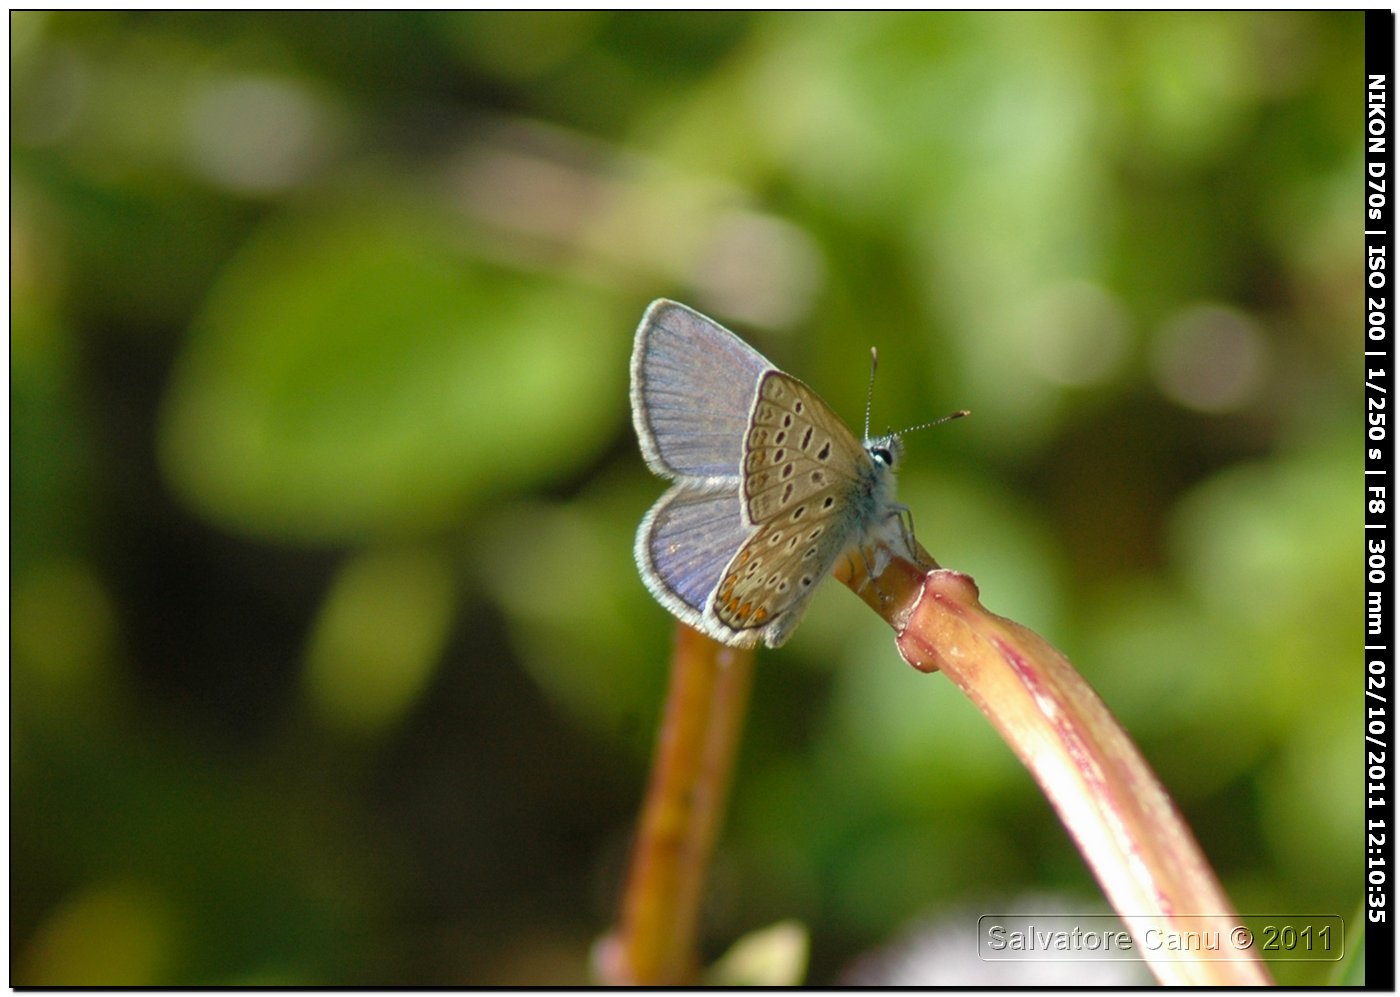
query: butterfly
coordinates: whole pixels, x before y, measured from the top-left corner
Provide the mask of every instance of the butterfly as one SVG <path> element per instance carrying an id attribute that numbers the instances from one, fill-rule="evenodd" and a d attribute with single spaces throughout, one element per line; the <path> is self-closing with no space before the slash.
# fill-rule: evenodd
<path id="1" fill-rule="evenodd" d="M 858 552 L 908 510 L 895 502 L 894 472 L 904 452 L 899 434 L 869 438 L 867 409 L 865 440 L 859 442 L 829 406 L 806 384 L 780 370 L 728 329 L 686 306 L 663 299 L 650 304 L 637 330 L 631 362 L 631 413 L 642 453 L 652 472 L 676 482 L 641 520 L 634 552 L 642 580 L 657 600 L 684 623 L 729 646 L 782 645 L 795 629 L 819 583 L 844 555 Z"/>

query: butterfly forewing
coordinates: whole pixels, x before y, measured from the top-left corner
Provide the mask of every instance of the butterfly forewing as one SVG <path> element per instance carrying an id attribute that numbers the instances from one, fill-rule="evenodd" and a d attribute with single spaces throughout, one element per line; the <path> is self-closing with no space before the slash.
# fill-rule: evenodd
<path id="1" fill-rule="evenodd" d="M 862 486 L 861 476 L 872 463 L 865 450 L 819 397 L 801 382 L 775 370 L 763 375 L 744 445 L 743 499 L 746 518 L 756 529 L 725 570 L 714 596 L 713 613 L 718 620 L 733 629 L 768 628 L 768 642 L 774 646 L 784 640 L 798 613 L 844 549 L 853 541 L 860 524 L 851 518 L 853 496 Z"/>
<path id="2" fill-rule="evenodd" d="M 871 462 L 865 450 L 824 401 L 802 382 L 774 369 L 761 379 L 745 441 L 743 457 L 743 495 L 749 522 L 761 525 L 793 513 L 799 519 L 806 515 L 833 511 L 856 478 L 856 472 Z M 814 495 L 819 507 L 811 507 Z"/>
<path id="3" fill-rule="evenodd" d="M 756 384 L 763 373 L 773 367 L 764 357 L 730 332 L 692 309 L 663 299 L 650 306 L 639 327 L 632 360 L 632 406 L 634 423 L 644 456 L 652 470 L 664 476 L 701 478 L 736 477 L 741 473 L 741 453 Z"/>

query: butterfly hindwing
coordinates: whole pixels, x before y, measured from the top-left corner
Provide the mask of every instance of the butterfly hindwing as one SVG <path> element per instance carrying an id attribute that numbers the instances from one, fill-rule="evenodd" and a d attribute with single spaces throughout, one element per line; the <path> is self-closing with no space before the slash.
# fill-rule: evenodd
<path id="1" fill-rule="evenodd" d="M 635 555 L 648 588 L 662 604 L 689 625 L 709 633 L 706 607 L 727 566 L 751 534 L 751 529 L 743 522 L 737 484 L 726 488 L 705 489 L 684 482 L 668 490 L 645 517 L 638 531 Z"/>
<path id="2" fill-rule="evenodd" d="M 819 583 L 828 574 L 842 552 L 863 533 L 864 523 L 853 515 L 858 509 L 857 494 L 873 469 L 870 457 L 824 402 L 804 384 L 776 370 L 763 375 L 745 439 L 743 490 L 745 517 L 756 529 L 727 567 L 714 596 L 713 616 L 738 631 L 748 627 L 766 628 L 765 640 L 773 647 L 784 641 Z"/>

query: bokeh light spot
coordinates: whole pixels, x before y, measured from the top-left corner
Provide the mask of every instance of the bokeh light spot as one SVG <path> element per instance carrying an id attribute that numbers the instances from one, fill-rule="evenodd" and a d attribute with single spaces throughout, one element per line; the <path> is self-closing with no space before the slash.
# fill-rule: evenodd
<path id="1" fill-rule="evenodd" d="M 11 610 L 11 646 L 16 667 L 40 674 L 47 680 L 67 684 L 91 675 L 111 646 L 115 627 L 113 608 L 104 587 L 86 564 L 68 559 L 54 558 L 36 564 L 13 579 Z"/>
<path id="2" fill-rule="evenodd" d="M 50 910 L 25 950 L 19 953 L 15 983 L 24 986 L 49 987 L 96 987 L 151 986 L 169 982 L 166 976 L 173 946 L 174 921 L 168 903 L 152 889 L 142 884 L 114 882 L 96 884 L 61 901 Z"/>
<path id="3" fill-rule="evenodd" d="M 397 721 L 412 704 L 440 658 L 451 620 L 454 588 L 450 569 L 443 557 L 422 549 L 369 552 L 350 562 L 335 581 L 316 624 L 308 654 L 306 681 L 312 708 L 333 728 L 371 733 Z"/>
<path id="4" fill-rule="evenodd" d="M 213 183 L 243 193 L 267 193 L 282 190 L 306 178 L 328 155 L 333 133 L 328 110 L 307 88 L 292 80 L 266 77 L 246 76 L 219 79 L 194 93 L 187 110 L 186 133 L 190 159 L 197 170 Z"/>
<path id="5" fill-rule="evenodd" d="M 1068 386 L 1085 386 L 1109 380 L 1119 370 L 1128 350 L 1128 324 L 1123 309 L 1117 300 L 1100 286 L 1085 281 L 1074 281 L 1053 285 L 1037 299 L 1028 322 L 1027 359 L 1032 368 L 1048 380 Z"/>
<path id="6" fill-rule="evenodd" d="M 1270 347 L 1256 321 L 1238 310 L 1214 305 L 1201 305 L 1182 310 L 1159 330 L 1153 354 L 1153 373 L 1158 386 L 1166 396 L 1186 407 L 1206 412 L 1218 413 L 1236 410 L 1249 404 L 1261 389 L 1270 366 Z"/>

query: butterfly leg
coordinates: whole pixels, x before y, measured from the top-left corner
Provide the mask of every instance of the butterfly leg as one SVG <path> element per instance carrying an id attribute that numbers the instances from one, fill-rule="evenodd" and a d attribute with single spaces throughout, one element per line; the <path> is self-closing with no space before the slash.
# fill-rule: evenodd
<path id="1" fill-rule="evenodd" d="M 898 516 L 902 532 L 902 538 L 908 549 L 912 551 L 915 543 L 912 513 L 908 505 L 898 504 L 892 509 L 892 515 Z"/>
<path id="2" fill-rule="evenodd" d="M 878 583 L 875 566 L 868 557 L 864 546 L 859 546 L 857 549 L 860 555 L 867 579 L 874 584 L 877 593 L 883 605 L 886 600 L 886 596 L 881 590 Z"/>
<path id="3" fill-rule="evenodd" d="M 892 507 L 889 515 L 898 518 L 901 532 L 901 538 L 910 557 L 919 563 L 927 567 L 937 567 L 936 563 L 925 563 L 915 537 L 912 513 L 908 506 L 901 504 L 897 504 Z"/>

